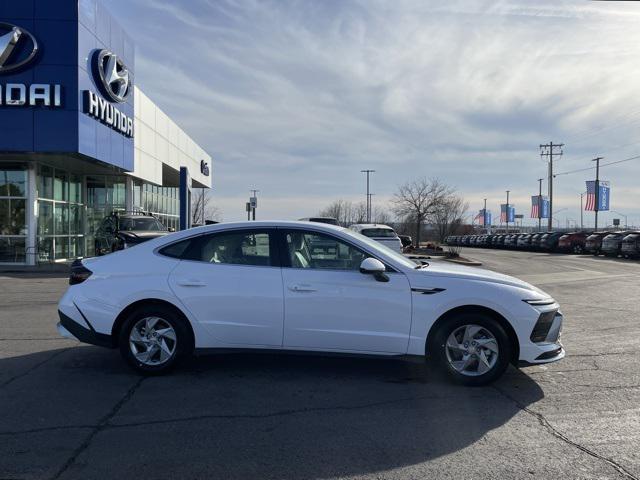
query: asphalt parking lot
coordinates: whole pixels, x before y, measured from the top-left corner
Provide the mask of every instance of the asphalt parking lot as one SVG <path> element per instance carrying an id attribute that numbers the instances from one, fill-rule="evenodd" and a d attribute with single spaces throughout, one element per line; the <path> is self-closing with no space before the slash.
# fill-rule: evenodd
<path id="1" fill-rule="evenodd" d="M 423 365 L 397 361 L 266 355 L 223 355 L 195 358 L 169 376 L 144 378 L 132 373 L 115 352 L 58 338 L 55 330 L 57 301 L 66 287 L 66 277 L 53 275 L 0 275 L 0 479 L 187 478 L 255 479 L 398 478 L 571 478 L 640 479 L 640 306 L 640 263 L 591 257 L 474 249 L 463 253 L 484 263 L 485 267 L 521 277 L 551 293 L 561 303 L 566 319 L 562 340 L 569 354 L 564 361 L 547 366 L 512 369 L 491 387 L 465 388 L 441 382 Z"/>

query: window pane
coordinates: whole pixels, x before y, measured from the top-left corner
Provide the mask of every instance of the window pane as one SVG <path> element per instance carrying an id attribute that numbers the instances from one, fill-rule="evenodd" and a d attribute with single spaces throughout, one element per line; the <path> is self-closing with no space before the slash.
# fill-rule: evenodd
<path id="1" fill-rule="evenodd" d="M 159 253 L 163 255 L 168 256 L 174 258 L 181 258 L 185 252 L 188 248 L 192 241 L 191 239 L 187 239 L 173 244 L 168 246 L 161 249 Z"/>
<path id="2" fill-rule="evenodd" d="M 44 237 L 46 238 L 38 237 L 38 260 L 41 262 L 48 262 L 53 260 L 53 237 Z"/>
<path id="3" fill-rule="evenodd" d="M 25 238 L 6 238 L 0 237 L 0 263 L 25 263 Z"/>
<path id="4" fill-rule="evenodd" d="M 287 246 L 292 268 L 332 269 L 337 270 L 359 270 L 361 262 L 368 257 L 364 252 L 336 238 L 326 235 L 313 232 L 291 231 L 286 236 Z"/>
<path id="5" fill-rule="evenodd" d="M 200 248 L 195 254 L 195 260 L 218 264 L 251 265 L 264 266 L 268 266 L 272 265 L 270 254 L 269 241 L 269 234 L 265 233 L 249 232 L 235 232 L 233 233 L 215 234 L 207 236 L 202 242 Z"/>
<path id="6" fill-rule="evenodd" d="M 5 196 L 24 197 L 26 194 L 26 188 L 27 172 L 22 169 L 7 169 L 5 170 L 0 170 L 0 196 Z"/>
<path id="7" fill-rule="evenodd" d="M 10 199 L 0 199 L 0 235 L 10 235 L 11 228 L 10 221 Z"/>
<path id="8" fill-rule="evenodd" d="M 79 205 L 71 205 L 69 212 L 69 233 L 73 235 L 81 234 L 83 233 L 82 224 L 82 207 Z"/>
<path id="9" fill-rule="evenodd" d="M 69 232 L 69 224 L 68 211 L 69 213 L 68 205 L 64 204 L 55 204 L 54 211 L 54 229 L 55 235 L 67 235 Z M 56 246 L 56 252 L 58 249 L 57 244 Z"/>
<path id="10" fill-rule="evenodd" d="M 40 200 L 38 203 L 38 235 L 54 235 L 53 226 L 53 202 L 49 202 Z"/>
<path id="11" fill-rule="evenodd" d="M 55 260 L 64 259 L 69 258 L 69 237 L 60 237 L 55 239 Z"/>
<path id="12" fill-rule="evenodd" d="M 53 169 L 45 165 L 41 165 L 39 168 L 38 189 L 38 195 L 40 198 L 44 198 L 53 199 Z"/>
<path id="13" fill-rule="evenodd" d="M 103 207 L 106 202 L 106 194 L 104 178 L 102 177 L 87 177 L 87 204 L 93 206 Z"/>
<path id="14" fill-rule="evenodd" d="M 80 203 L 82 202 L 82 177 L 75 175 L 71 175 L 69 183 L 69 202 Z"/>
<path id="15" fill-rule="evenodd" d="M 67 173 L 59 170 L 55 170 L 54 185 L 54 199 L 62 201 L 68 201 L 68 177 Z"/>
<path id="16" fill-rule="evenodd" d="M 0 199 L 0 235 L 26 235 L 26 200 L 20 199 Z"/>

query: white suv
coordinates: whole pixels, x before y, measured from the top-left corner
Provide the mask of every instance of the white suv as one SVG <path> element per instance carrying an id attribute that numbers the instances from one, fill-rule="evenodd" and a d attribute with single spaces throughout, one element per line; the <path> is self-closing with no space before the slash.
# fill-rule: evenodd
<path id="1" fill-rule="evenodd" d="M 402 253 L 402 243 L 396 232 L 389 226 L 381 224 L 352 224 L 349 228 L 354 231 L 372 239 L 382 244 L 395 251 Z"/>

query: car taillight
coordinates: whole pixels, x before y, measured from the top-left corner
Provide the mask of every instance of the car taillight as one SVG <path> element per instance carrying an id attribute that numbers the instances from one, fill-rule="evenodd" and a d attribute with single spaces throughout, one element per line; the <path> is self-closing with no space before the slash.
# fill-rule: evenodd
<path id="1" fill-rule="evenodd" d="M 88 269 L 82 264 L 81 260 L 75 260 L 72 264 L 70 270 L 69 285 L 74 285 L 79 284 L 83 282 L 90 277 L 93 272 Z"/>

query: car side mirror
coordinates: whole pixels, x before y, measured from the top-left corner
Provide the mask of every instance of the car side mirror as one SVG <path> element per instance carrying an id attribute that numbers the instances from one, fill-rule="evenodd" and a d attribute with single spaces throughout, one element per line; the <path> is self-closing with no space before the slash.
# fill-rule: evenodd
<path id="1" fill-rule="evenodd" d="M 386 269 L 385 265 L 380 261 L 374 258 L 369 257 L 363 260 L 360 266 L 360 272 L 364 274 L 369 274 L 373 275 L 376 280 L 382 282 L 389 282 L 389 277 L 385 273 Z"/>

